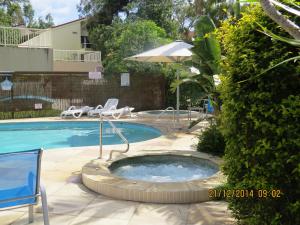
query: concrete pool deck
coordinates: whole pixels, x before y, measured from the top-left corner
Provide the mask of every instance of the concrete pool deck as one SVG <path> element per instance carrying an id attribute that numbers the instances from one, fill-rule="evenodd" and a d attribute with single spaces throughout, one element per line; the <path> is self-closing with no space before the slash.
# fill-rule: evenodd
<path id="1" fill-rule="evenodd" d="M 98 157 L 99 153 L 99 147 L 93 146 L 91 147 L 82 147 L 59 149 L 44 151 L 42 162 L 42 170 L 41 179 L 47 191 L 50 221 L 51 225 L 162 225 L 215 225 L 234 224 L 234 220 L 227 209 L 227 203 L 222 201 L 211 201 L 202 203 L 188 204 L 161 204 L 143 203 L 128 201 L 115 200 L 98 194 L 87 189 L 81 182 L 81 170 L 83 166 L 90 161 Z M 173 133 L 169 122 L 164 120 L 155 122 L 147 120 L 135 119 L 130 119 L 125 121 L 139 122 L 152 125 L 161 129 L 163 133 L 161 137 L 146 141 L 131 144 L 129 152 L 125 154 L 129 156 L 146 150 L 156 153 L 164 151 L 195 151 L 195 144 L 197 143 L 196 132 L 189 134 L 182 132 Z M 19 209 L 4 211 L 0 211 L 0 225 L 20 225 L 27 224 L 27 208 L 21 208 Z M 58 118 L 42 118 L 38 119 L 7 120 L 2 122 L 22 122 L 45 121 L 62 121 Z M 35 221 L 33 225 L 43 225 L 42 219 L 41 208 L 39 204 L 35 209 Z M 112 146 L 104 146 L 104 158 L 108 158 L 109 150 L 114 149 L 124 149 L 123 145 L 116 145 Z M 198 128 L 206 125 L 201 123 Z"/>

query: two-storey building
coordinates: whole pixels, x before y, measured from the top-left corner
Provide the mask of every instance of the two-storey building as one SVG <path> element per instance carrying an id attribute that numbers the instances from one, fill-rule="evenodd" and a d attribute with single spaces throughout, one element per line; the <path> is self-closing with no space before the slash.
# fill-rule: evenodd
<path id="1" fill-rule="evenodd" d="M 86 26 L 87 20 L 85 18 L 80 19 L 46 29 L 37 29 L 17 27 L 0 27 L 0 72 L 9 71 L 13 72 L 22 71 L 61 72 L 87 72 L 98 71 L 101 67 L 101 52 L 91 50 L 91 44 L 88 39 L 88 32 Z"/>

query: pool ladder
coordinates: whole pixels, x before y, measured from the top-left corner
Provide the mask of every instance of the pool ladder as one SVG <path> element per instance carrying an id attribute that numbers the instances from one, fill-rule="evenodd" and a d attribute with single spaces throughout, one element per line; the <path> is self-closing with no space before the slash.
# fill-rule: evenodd
<path id="1" fill-rule="evenodd" d="M 112 121 L 100 114 L 100 124 L 99 147 L 99 159 L 101 159 L 103 154 L 103 121 L 106 120 L 110 126 L 111 126 L 113 130 L 121 139 L 126 145 L 126 149 L 124 150 L 111 150 L 110 153 L 109 157 L 107 161 L 111 161 L 112 159 L 113 153 L 117 152 L 121 153 L 125 153 L 129 151 L 129 148 L 130 146 L 128 141 L 120 131 L 113 123 Z"/>
<path id="2" fill-rule="evenodd" d="M 163 112 L 162 111 L 159 115 L 158 114 L 156 119 L 160 119 L 161 116 L 167 112 L 167 111 L 172 110 L 173 117 L 172 115 L 173 130 L 175 127 L 175 121 L 176 123 L 175 114 L 175 109 L 174 108 L 170 106 L 171 107 L 167 107 Z M 177 116 L 178 118 L 178 115 Z"/>

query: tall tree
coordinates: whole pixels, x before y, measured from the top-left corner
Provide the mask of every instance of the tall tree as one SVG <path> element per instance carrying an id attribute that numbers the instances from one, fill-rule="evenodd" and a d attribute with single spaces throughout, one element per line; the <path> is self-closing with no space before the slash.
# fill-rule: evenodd
<path id="1" fill-rule="evenodd" d="M 4 9 L 0 8 L 0 26 L 9 26 L 11 23 L 11 17 L 8 15 L 7 14 Z"/>
<path id="2" fill-rule="evenodd" d="M 145 0 L 135 0 L 128 6 L 129 16 L 134 19 L 139 18 L 154 21 L 157 25 L 165 29 L 169 37 L 175 39 L 184 37 L 183 34 L 188 33 L 191 29 L 196 18 L 196 15 L 194 9 L 194 5 L 192 1 L 188 0 L 164 0 L 166 1 L 156 0 L 149 1 Z"/>
<path id="3" fill-rule="evenodd" d="M 150 1 L 144 0 L 128 0 L 124 1 L 120 0 L 81 0 L 78 9 L 81 15 L 90 17 L 89 23 L 89 27 L 94 27 L 99 24 L 107 25 L 111 25 L 114 19 L 129 20 L 134 21 L 139 19 L 150 20 L 154 21 L 159 26 L 166 30 L 169 37 L 176 38 L 180 38 L 179 33 L 183 33 L 191 29 L 192 26 L 195 19 L 195 14 L 193 1 L 189 0 L 167 0 L 163 1 L 159 0 L 154 0 Z"/>
<path id="4" fill-rule="evenodd" d="M 16 26 L 17 25 L 24 25 L 23 11 L 21 5 L 22 4 L 28 4 L 29 2 L 29 0 L 0 0 L 0 9 L 2 12 L 0 13 L 1 15 L 1 19 L 0 23 L 2 23 L 8 25 Z M 1 21 L 6 21 L 5 23 Z"/>
<path id="5" fill-rule="evenodd" d="M 23 3 L 27 3 L 29 1 L 27 0 L 0 0 L 0 7 L 3 7 L 7 9 L 8 8 L 12 5 L 15 4 Z"/>
<path id="6" fill-rule="evenodd" d="M 168 42 L 166 32 L 152 21 L 148 20 L 136 20 L 138 21 L 124 23 L 114 22 L 112 32 L 111 38 L 104 43 L 107 50 L 107 54 L 103 62 L 106 72 L 110 73 L 127 71 L 132 72 L 139 72 L 152 73 L 156 74 L 160 72 L 161 68 L 160 65 L 153 64 L 128 61 L 123 59 L 127 57 L 159 46 Z"/>
<path id="7" fill-rule="evenodd" d="M 208 16 L 213 20 L 217 27 L 219 27 L 222 21 L 232 16 L 238 17 L 240 13 L 240 5 L 239 0 L 234 0 L 230 1 L 224 0 L 195 0 L 195 8 L 196 14 L 200 16 L 204 15 Z"/>
<path id="8" fill-rule="evenodd" d="M 38 28 L 43 29 L 45 29 L 53 26 L 54 24 L 52 15 L 49 13 L 45 16 L 45 20 L 41 17 L 39 17 L 38 22 Z"/>
<path id="9" fill-rule="evenodd" d="M 89 16 L 90 18 L 90 26 L 95 26 L 96 24 L 100 24 L 111 25 L 113 20 L 115 16 L 118 16 L 118 14 L 125 11 L 124 7 L 128 5 L 128 3 L 132 2 L 132 0 L 81 0 L 79 5 L 77 6 L 78 10 L 82 17 L 83 16 Z"/>
<path id="10" fill-rule="evenodd" d="M 25 25 L 30 27 L 31 26 L 34 24 L 34 15 L 35 13 L 33 8 L 30 2 L 29 2 L 23 5 L 24 20 L 25 24 Z"/>
<path id="11" fill-rule="evenodd" d="M 54 25 L 53 20 L 51 14 L 47 14 L 44 19 L 41 17 L 37 20 L 34 19 L 35 12 L 30 2 L 30 0 L 0 0 L 0 25 L 10 26 L 14 26 L 25 25 L 26 27 L 39 28 L 46 28 L 50 27 Z"/>
<path id="12" fill-rule="evenodd" d="M 171 0 L 167 0 L 163 1 L 159 0 L 154 0 L 150 1 L 144 0 L 135 0 L 130 5 L 129 12 L 131 12 L 131 17 L 135 18 L 140 18 L 153 21 L 159 26 L 163 28 L 167 31 L 168 35 L 172 33 L 176 25 L 172 19 L 173 15 L 173 1 Z"/>
<path id="13" fill-rule="evenodd" d="M 179 32 L 184 34 L 186 35 L 193 29 L 195 22 L 197 18 L 196 12 L 194 8 L 195 8 L 195 5 L 193 1 L 189 0 L 174 0 L 173 12 L 173 18 L 178 22 L 179 28 Z M 188 39 L 188 37 L 185 38 Z"/>
<path id="14" fill-rule="evenodd" d="M 7 9 L 6 13 L 10 16 L 11 20 L 11 25 L 15 26 L 20 25 L 24 25 L 24 23 L 23 12 L 21 6 L 17 3 L 11 3 Z"/>

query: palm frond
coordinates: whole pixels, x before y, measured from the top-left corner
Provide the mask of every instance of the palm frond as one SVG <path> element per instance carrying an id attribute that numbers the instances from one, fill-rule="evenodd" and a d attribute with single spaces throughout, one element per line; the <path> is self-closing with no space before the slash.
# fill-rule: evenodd
<path id="1" fill-rule="evenodd" d="M 269 30 L 261 25 L 262 24 L 257 23 L 257 24 L 262 30 L 263 31 L 259 30 L 257 31 L 261 32 L 266 35 L 276 40 L 278 40 L 289 44 L 297 47 L 300 47 L 300 40 L 289 38 L 284 37 L 277 35 L 273 33 Z"/>
<path id="2" fill-rule="evenodd" d="M 286 5 L 274 0 L 270 0 L 273 4 L 287 11 L 288 12 L 293 14 L 297 16 L 300 16 L 300 11 L 290 7 Z"/>
<path id="3" fill-rule="evenodd" d="M 267 69 L 263 71 L 259 74 L 255 76 L 242 81 L 236 82 L 239 83 L 243 83 L 249 81 L 249 80 L 257 78 L 263 75 L 267 72 L 285 63 L 292 61 L 297 62 L 295 61 L 300 60 L 300 54 L 299 56 L 293 57 L 285 60 L 275 65 L 270 67 Z"/>

